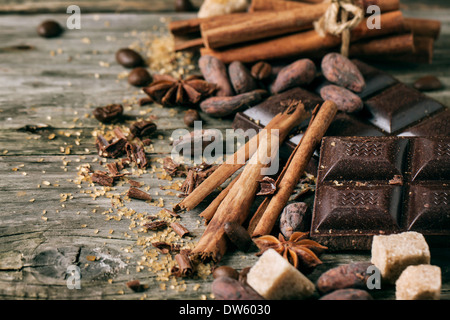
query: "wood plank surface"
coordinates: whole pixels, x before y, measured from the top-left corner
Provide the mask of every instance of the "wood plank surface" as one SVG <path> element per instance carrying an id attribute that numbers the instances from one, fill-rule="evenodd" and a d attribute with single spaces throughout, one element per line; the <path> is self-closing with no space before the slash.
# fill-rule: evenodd
<path id="1" fill-rule="evenodd" d="M 172 188 L 175 182 L 183 182 L 181 177 L 172 181 L 161 179 L 161 159 L 171 153 L 170 138 L 176 128 L 186 128 L 182 120 L 182 109 L 169 109 L 154 105 L 139 107 L 136 100 L 144 96 L 140 90 L 129 86 L 124 77 L 128 71 L 115 62 L 114 55 L 117 49 L 131 45 L 139 48 L 167 34 L 166 23 L 171 19 L 182 19 L 195 16 L 191 14 L 161 13 L 157 14 L 103 13 L 96 3 L 88 0 L 92 13 L 82 13 L 82 30 L 69 30 L 60 38 L 48 40 L 36 36 L 35 28 L 43 19 L 54 18 L 64 24 L 67 14 L 8 14 L 0 17 L 0 204 L 0 299 L 210 299 L 211 275 L 182 279 L 167 276 L 169 266 L 174 264 L 173 259 L 156 251 L 148 243 L 157 232 L 144 232 L 140 226 L 148 215 L 163 215 L 162 208 L 171 208 L 179 199 Z M 109 190 L 84 182 L 77 184 L 79 167 L 89 163 L 93 168 L 101 168 L 94 144 L 93 130 L 105 129 L 90 115 L 94 107 L 112 103 L 124 103 L 129 124 L 136 119 L 155 116 L 158 130 L 146 150 L 152 166 L 145 172 L 130 177 L 145 184 L 154 200 L 148 203 L 123 197 L 130 185 L 124 182 Z M 408 84 L 423 75 L 434 74 L 440 78 L 446 89 L 428 94 L 450 107 L 450 7 L 437 1 L 429 6 L 419 6 L 415 0 L 403 8 L 406 16 L 437 19 L 442 20 L 442 33 L 435 46 L 434 62 L 430 65 L 377 65 Z M 370 261 L 370 252 L 344 252 L 335 254 L 326 253 L 321 257 L 324 263 L 309 276 L 314 282 L 322 272 L 338 265 L 355 261 Z M 182 214 L 177 220 L 191 230 L 191 235 L 177 241 L 186 247 L 192 246 L 202 234 L 204 226 L 198 215 L 211 199 L 209 198 L 193 211 Z M 0 11 L 18 12 L 53 11 L 65 1 L 56 2 L 26 1 L 17 4 L 12 1 L 0 1 Z M 441 267 L 443 280 L 442 299 L 450 299 L 450 255 L 447 249 L 432 249 L 432 263 Z M 257 259 L 254 251 L 247 254 L 231 250 L 220 263 L 240 269 L 253 265 Z M 80 290 L 67 288 L 67 267 L 78 265 L 82 274 Z M 214 119 L 202 114 L 206 128 L 217 128 L 223 131 L 231 126 L 232 119 Z M 395 289 L 390 287 L 370 293 L 378 299 L 394 299 Z M 135 293 L 126 287 L 126 282 L 137 279 L 149 287 L 143 292 Z M 48 124 L 48 129 L 33 133 L 19 130 L 25 125 Z M 124 207 L 112 204 L 119 197 L 124 199 Z M 30 50 L 13 49 L 19 45 L 32 46 Z M 119 211 L 125 207 L 135 211 Z"/>

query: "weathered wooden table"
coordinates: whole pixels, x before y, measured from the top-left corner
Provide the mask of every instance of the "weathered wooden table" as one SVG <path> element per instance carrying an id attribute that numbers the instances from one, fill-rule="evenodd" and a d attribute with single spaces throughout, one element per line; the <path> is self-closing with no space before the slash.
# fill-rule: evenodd
<path id="1" fill-rule="evenodd" d="M 64 24 L 68 16 L 65 11 L 70 2 L 26 1 L 19 3 L 1 0 L 0 8 L 0 30 L 0 299 L 210 299 L 211 275 L 182 279 L 167 276 L 174 259 L 158 253 L 149 243 L 149 238 L 156 233 L 142 231 L 140 225 L 144 216 L 160 214 L 162 207 L 171 208 L 179 199 L 170 188 L 179 178 L 172 181 L 161 179 L 161 160 L 171 152 L 170 137 L 175 128 L 185 128 L 181 110 L 162 108 L 156 105 L 138 107 L 137 99 L 144 96 L 139 90 L 128 85 L 124 76 L 128 72 L 115 62 L 114 54 L 118 48 L 136 44 L 142 48 L 157 35 L 167 33 L 166 26 L 167 19 L 184 19 L 194 14 L 172 14 L 173 2 L 157 1 L 84 2 L 80 4 L 82 12 L 81 30 L 69 30 L 61 37 L 49 40 L 36 36 L 36 26 L 45 19 L 52 18 Z M 99 169 L 101 159 L 97 156 L 92 131 L 102 129 L 98 122 L 90 116 L 94 107 L 112 103 L 124 103 L 126 116 L 131 120 L 155 115 L 158 131 L 147 151 L 152 166 L 138 177 L 135 173 L 133 178 L 145 184 L 154 199 L 152 203 L 123 200 L 129 184 L 120 184 L 109 191 L 78 180 L 78 173 L 86 163 Z M 436 74 L 447 88 L 429 94 L 450 107 L 450 5 L 445 1 L 404 1 L 401 8 L 407 16 L 438 19 L 442 21 L 442 33 L 435 46 L 434 62 L 430 65 L 384 65 L 380 66 L 408 84 L 424 74 Z M 370 252 L 326 254 L 321 257 L 324 263 L 309 276 L 314 280 L 324 271 L 334 266 L 353 261 L 370 261 Z M 204 226 L 198 215 L 207 202 L 177 219 L 192 232 L 181 244 L 188 246 L 201 236 Z M 442 299 L 450 299 L 450 254 L 448 249 L 432 250 L 432 263 L 441 267 L 443 280 Z M 235 251 L 226 255 L 221 263 L 240 269 L 252 265 L 256 260 L 254 252 L 246 254 Z M 232 119 L 214 119 L 203 116 L 206 122 L 204 127 L 225 129 L 230 127 Z M 137 279 L 149 288 L 137 294 L 126 287 L 126 282 Z M 80 289 L 71 288 L 70 273 L 77 266 L 81 274 Z M 373 291 L 374 298 L 394 299 L 394 288 Z M 36 131 L 19 129 L 40 124 L 50 126 Z M 167 232 L 157 238 L 173 236 Z M 119 198 L 125 203 L 122 208 Z"/>

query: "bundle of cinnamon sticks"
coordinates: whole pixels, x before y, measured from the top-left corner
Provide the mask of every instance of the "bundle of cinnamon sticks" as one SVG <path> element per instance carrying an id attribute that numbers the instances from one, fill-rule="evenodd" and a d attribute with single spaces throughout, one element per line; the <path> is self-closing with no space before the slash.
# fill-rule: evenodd
<path id="1" fill-rule="evenodd" d="M 175 51 L 200 50 L 201 55 L 212 55 L 227 63 L 238 61 L 245 63 L 252 63 L 263 60 L 267 61 L 291 58 L 319 58 L 328 52 L 339 50 L 342 38 L 328 34 L 322 37 L 313 29 L 313 23 L 321 18 L 329 7 L 329 2 L 312 1 L 260 0 L 252 0 L 248 12 L 230 14 L 208 18 L 198 18 L 171 22 L 168 27 L 175 40 Z M 365 13 L 370 5 L 377 5 L 382 13 L 377 17 L 369 13 L 351 32 L 349 56 L 354 58 L 387 61 L 406 61 L 420 63 L 432 63 L 433 46 L 440 33 L 440 21 L 404 17 L 400 9 L 400 0 L 356 0 L 355 3 L 360 6 Z M 373 22 L 379 18 L 380 28 L 374 27 Z"/>

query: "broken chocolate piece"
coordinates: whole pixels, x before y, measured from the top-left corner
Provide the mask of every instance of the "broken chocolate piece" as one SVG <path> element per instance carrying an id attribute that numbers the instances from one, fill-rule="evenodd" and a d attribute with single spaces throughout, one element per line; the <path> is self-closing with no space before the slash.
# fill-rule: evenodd
<path id="1" fill-rule="evenodd" d="M 101 171 L 96 171 L 91 175 L 92 182 L 97 183 L 103 186 L 107 186 L 112 187 L 114 183 L 114 178 L 110 176 L 105 172 Z"/>
<path id="2" fill-rule="evenodd" d="M 112 104 L 102 107 L 98 107 L 94 109 L 93 114 L 95 118 L 99 121 L 103 123 L 110 123 L 120 119 L 123 113 L 123 106 L 119 104 Z"/>
<path id="3" fill-rule="evenodd" d="M 276 181 L 273 179 L 267 176 L 260 181 L 260 191 L 255 195 L 261 195 L 265 196 L 274 194 L 276 190 Z"/>

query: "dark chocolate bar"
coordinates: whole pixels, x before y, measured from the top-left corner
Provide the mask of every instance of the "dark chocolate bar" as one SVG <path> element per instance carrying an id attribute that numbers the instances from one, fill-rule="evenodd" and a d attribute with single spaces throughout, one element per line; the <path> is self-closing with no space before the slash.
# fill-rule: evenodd
<path id="1" fill-rule="evenodd" d="M 354 114 L 338 113 L 327 131 L 326 136 L 438 136 L 450 136 L 450 112 L 444 105 L 413 88 L 400 82 L 390 75 L 358 60 L 352 60 L 357 66 L 365 78 L 366 86 L 364 90 L 357 95 L 363 99 L 364 107 L 361 112 Z M 285 108 L 282 104 L 291 99 L 296 99 L 304 101 L 306 109 L 310 110 L 323 101 L 319 95 L 320 88 L 329 83 L 323 76 L 318 76 L 312 84 L 305 89 L 297 88 L 275 95 L 258 105 L 236 114 L 233 124 L 233 129 L 262 129 L 274 116 Z M 303 136 L 302 132 L 306 127 L 309 121 L 305 121 L 288 140 L 283 146 L 280 152 L 282 156 L 289 155 Z"/>
<path id="2" fill-rule="evenodd" d="M 396 233 L 406 231 L 422 232 L 431 246 L 450 246 L 450 137 L 326 137 L 322 140 L 313 213 L 311 225 L 311 238 L 327 246 L 332 250 L 367 250 L 371 248 L 373 235 Z"/>

